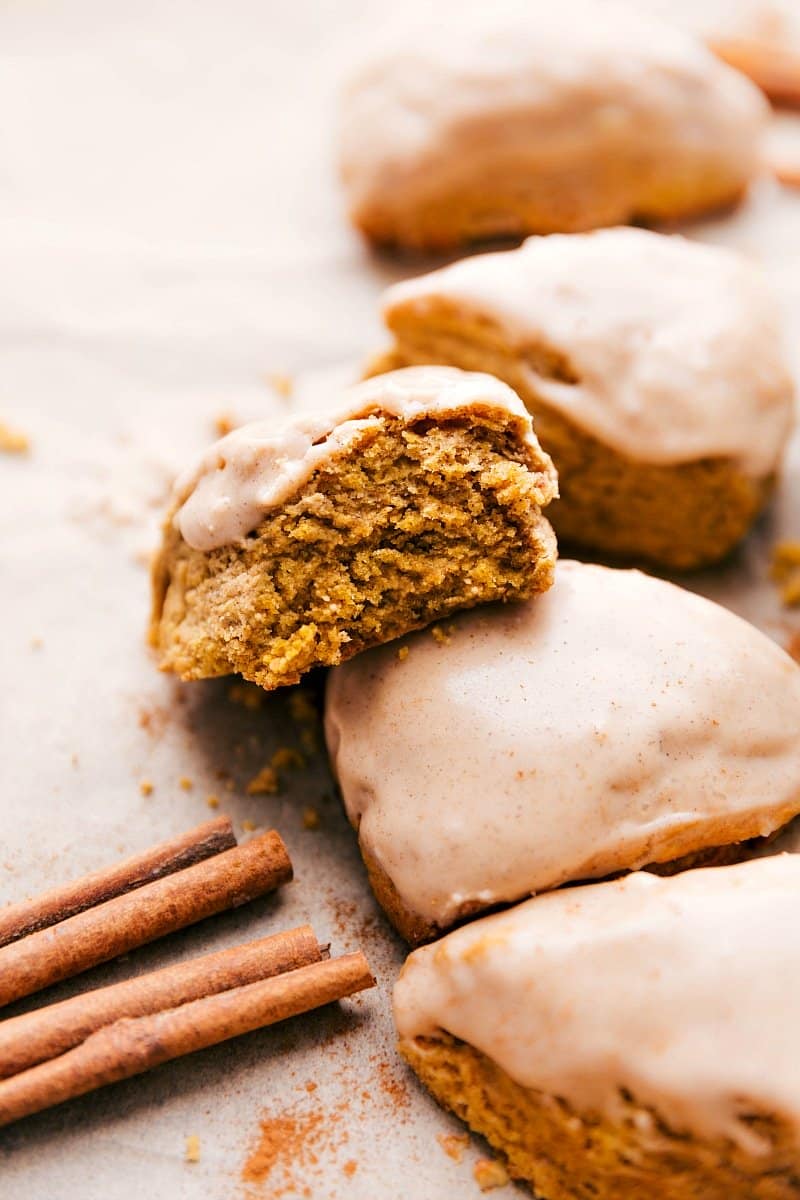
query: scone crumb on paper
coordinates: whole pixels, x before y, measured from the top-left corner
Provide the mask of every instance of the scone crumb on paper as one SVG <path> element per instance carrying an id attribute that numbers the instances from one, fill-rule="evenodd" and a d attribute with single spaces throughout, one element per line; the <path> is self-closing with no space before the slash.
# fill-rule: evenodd
<path id="1" fill-rule="evenodd" d="M 229 701 L 252 711 L 258 710 L 263 706 L 266 695 L 265 691 L 256 685 L 243 681 L 232 684 L 228 689 L 227 696 Z"/>
<path id="2" fill-rule="evenodd" d="M 481 1191 L 487 1191 L 504 1186 L 509 1183 L 510 1178 L 506 1169 L 499 1161 L 482 1158 L 475 1163 L 473 1170 L 474 1177 Z"/>
<path id="3" fill-rule="evenodd" d="M 465 1149 L 468 1147 L 470 1139 L 468 1134 L 438 1134 L 437 1139 L 445 1154 L 459 1164 L 462 1160 Z"/>
<path id="4" fill-rule="evenodd" d="M 25 454 L 29 452 L 30 448 L 30 440 L 28 436 L 20 430 L 16 430 L 9 426 L 4 422 L 0 420 L 0 451 L 11 454 Z"/>
<path id="5" fill-rule="evenodd" d="M 436 624 L 431 627 L 431 633 L 433 637 L 439 644 L 444 645 L 449 644 L 453 636 L 454 628 L 452 625 L 444 626 Z"/>
<path id="6" fill-rule="evenodd" d="M 185 1161 L 188 1163 L 199 1163 L 201 1155 L 201 1145 L 199 1135 L 193 1134 L 186 1137 L 185 1152 Z"/>
<path id="7" fill-rule="evenodd" d="M 779 585 L 780 595 L 783 604 L 788 607 L 800 605 L 800 541 L 792 540 L 786 540 L 776 544 L 773 549 L 771 571 L 771 577 L 775 583 Z"/>
<path id="8" fill-rule="evenodd" d="M 302 817 L 302 825 L 303 829 L 311 831 L 319 828 L 320 824 L 320 815 L 316 808 L 310 806 L 304 809 Z"/>
<path id="9" fill-rule="evenodd" d="M 244 819 L 242 822 L 242 829 L 246 832 L 251 832 L 255 831 L 257 827 L 255 822 L 250 819 Z"/>
<path id="10" fill-rule="evenodd" d="M 274 768 L 270 765 L 266 765 L 250 780 L 245 789 L 248 795 L 277 794 L 280 784 L 279 778 Z"/>
<path id="11" fill-rule="evenodd" d="M 283 746 L 278 748 L 273 755 L 271 761 L 271 766 L 275 769 L 297 768 L 299 769 L 305 767 L 305 760 L 298 750 L 287 746 Z"/>
<path id="12" fill-rule="evenodd" d="M 151 780 L 145 778 L 140 781 L 139 788 L 142 796 L 147 797 L 151 795 L 154 790 L 154 786 Z"/>
<path id="13" fill-rule="evenodd" d="M 213 425 L 216 434 L 219 438 L 225 436 L 234 430 L 237 426 L 237 421 L 230 413 L 224 412 L 219 414 L 214 418 Z"/>
<path id="14" fill-rule="evenodd" d="M 290 694 L 288 700 L 290 715 L 295 722 L 305 725 L 315 725 L 319 723 L 319 714 L 308 690 L 297 686 Z"/>
<path id="15" fill-rule="evenodd" d="M 209 808 L 214 809 L 219 808 L 220 802 L 219 798 L 216 794 L 212 794 L 207 797 L 206 802 Z"/>
<path id="16" fill-rule="evenodd" d="M 181 776 L 179 780 L 179 787 L 184 791 L 191 791 L 194 785 L 193 780 L 187 776 Z"/>
<path id="17" fill-rule="evenodd" d="M 288 399 L 292 396 L 294 389 L 294 381 L 291 375 L 285 372 L 271 372 L 266 377 L 269 387 L 284 399 Z"/>
<path id="18" fill-rule="evenodd" d="M 409 654 L 409 646 L 401 646 L 397 651 L 397 659 L 400 661 L 404 661 L 408 658 Z"/>

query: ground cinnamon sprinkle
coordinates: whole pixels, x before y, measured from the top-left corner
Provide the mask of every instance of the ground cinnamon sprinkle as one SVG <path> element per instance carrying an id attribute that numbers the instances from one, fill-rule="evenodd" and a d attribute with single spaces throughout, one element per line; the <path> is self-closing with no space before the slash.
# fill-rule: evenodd
<path id="1" fill-rule="evenodd" d="M 319 1107 L 264 1117 L 260 1122 L 258 1140 L 245 1161 L 240 1177 L 243 1183 L 257 1186 L 269 1183 L 269 1200 L 280 1200 L 284 1197 L 311 1197 L 315 1194 L 311 1181 L 331 1168 L 329 1157 L 348 1140 L 346 1121 L 348 1105 L 342 1104 L 327 1112 Z M 345 1175 L 352 1176 L 358 1167 L 353 1159 L 343 1167 Z M 264 1195 L 260 1190 L 247 1195 Z"/>
<path id="2" fill-rule="evenodd" d="M 287 1171 L 293 1167 L 303 1168 L 316 1161 L 316 1155 L 309 1143 L 324 1121 L 324 1113 L 318 1109 L 302 1114 L 290 1114 L 262 1119 L 258 1143 L 245 1162 L 240 1176 L 244 1182 L 260 1184 L 279 1166 Z M 282 1191 L 274 1191 L 273 1196 L 279 1197 L 294 1184 L 288 1179 Z"/>
<path id="3" fill-rule="evenodd" d="M 358 1165 L 355 1160 L 348 1160 L 344 1165 L 342 1169 L 344 1174 L 349 1178 L 353 1177 L 357 1170 Z"/>
<path id="4" fill-rule="evenodd" d="M 399 1115 L 410 1107 L 410 1096 L 408 1087 L 404 1078 L 396 1073 L 393 1064 L 387 1061 L 383 1061 L 377 1064 L 378 1082 L 382 1093 L 392 1101 L 395 1118 L 400 1122 L 403 1118 Z"/>

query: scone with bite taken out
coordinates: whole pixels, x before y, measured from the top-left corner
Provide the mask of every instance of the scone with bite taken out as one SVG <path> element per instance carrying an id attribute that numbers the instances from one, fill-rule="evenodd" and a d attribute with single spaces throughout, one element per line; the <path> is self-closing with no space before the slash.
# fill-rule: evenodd
<path id="1" fill-rule="evenodd" d="M 432 1094 L 505 1156 L 511 1176 L 528 1181 L 543 1200 L 797 1200 L 800 1190 L 800 1035 L 795 1006 L 800 989 L 800 947 L 795 930 L 800 898 L 800 857 L 780 856 L 728 867 L 690 871 L 666 880 L 643 874 L 551 894 L 476 922 L 409 956 L 394 991 L 394 1010 L 402 1054 Z"/>
<path id="2" fill-rule="evenodd" d="M 389 289 L 383 311 L 395 345 L 369 367 L 372 373 L 409 363 L 442 363 L 491 372 L 515 388 L 535 417 L 537 432 L 559 471 L 561 499 L 550 512 L 558 537 L 586 550 L 674 569 L 695 568 L 724 558 L 742 538 L 769 498 L 793 421 L 793 382 L 784 351 L 775 301 L 757 267 L 736 252 L 644 231 L 620 228 L 591 234 L 531 239 L 517 250 L 477 256 Z"/>
<path id="3" fill-rule="evenodd" d="M 218 442 L 178 481 L 154 568 L 151 637 L 163 668 L 191 680 L 237 673 L 268 689 L 294 683 L 310 668 L 333 664 L 463 608 L 490 601 L 525 599 L 551 586 L 556 553 L 555 538 L 542 510 L 557 493 L 556 474 L 535 438 L 529 414 L 510 388 L 492 377 L 441 367 L 403 370 L 357 386 L 330 409 L 242 427 Z"/>
<path id="4" fill-rule="evenodd" d="M 341 118 L 341 171 L 353 223 L 374 243 L 441 252 L 481 239 L 584 230 L 613 224 L 670 222 L 731 205 L 740 199 L 759 166 L 759 145 L 769 109 L 762 95 L 744 76 L 720 62 L 698 39 L 631 6 L 600 0 L 563 0 L 553 5 L 522 0 L 448 1 L 411 16 L 404 7 L 402 29 L 392 27 L 345 87 Z"/>
<path id="5" fill-rule="evenodd" d="M 348 816 L 355 829 L 376 896 L 403 937 L 419 943 L 480 912 L 573 882 L 599 878 L 654 864 L 661 870 L 736 860 L 750 850 L 741 843 L 769 837 L 800 811 L 800 667 L 768 637 L 724 608 L 671 584 L 641 574 L 561 560 L 550 592 L 524 604 L 481 609 L 350 661 L 329 674 L 326 700 L 326 739 Z"/>

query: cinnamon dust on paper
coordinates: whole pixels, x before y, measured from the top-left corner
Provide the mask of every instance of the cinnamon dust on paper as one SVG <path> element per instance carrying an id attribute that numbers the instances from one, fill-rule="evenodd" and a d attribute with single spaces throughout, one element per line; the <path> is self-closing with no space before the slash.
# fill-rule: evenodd
<path id="1" fill-rule="evenodd" d="M 314 1197 L 314 1180 L 330 1169 L 335 1151 L 349 1140 L 346 1126 L 347 1104 L 342 1104 L 328 1110 L 318 1106 L 261 1118 L 257 1139 L 242 1167 L 240 1178 L 244 1184 L 253 1186 L 256 1190 L 246 1190 L 245 1195 L 253 1198 L 268 1194 L 269 1200 L 280 1200 L 284 1197 Z M 355 1173 L 358 1165 L 350 1159 L 343 1169 L 348 1177 Z M 260 1189 L 269 1184 L 268 1193 Z"/>

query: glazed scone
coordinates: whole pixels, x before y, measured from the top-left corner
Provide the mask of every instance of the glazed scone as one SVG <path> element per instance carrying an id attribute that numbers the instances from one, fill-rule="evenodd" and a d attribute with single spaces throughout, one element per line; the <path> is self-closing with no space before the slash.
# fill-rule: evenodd
<path id="1" fill-rule="evenodd" d="M 756 266 L 733 251 L 639 230 L 620 228 L 592 233 L 533 238 L 516 250 L 478 256 L 390 288 L 382 308 L 396 345 L 369 367 L 372 372 L 409 363 L 436 362 L 489 371 L 513 386 L 534 415 L 538 435 L 559 470 L 561 500 L 549 513 L 559 538 L 594 551 L 682 570 L 721 560 L 743 537 L 769 496 L 793 420 L 793 384 L 783 347 L 775 301 Z"/>
<path id="2" fill-rule="evenodd" d="M 709 853 L 750 839 L 769 836 L 800 811 L 800 667 L 769 638 L 722 607 L 668 583 L 642 574 L 560 560 L 552 590 L 527 604 L 479 610 L 402 642 L 367 654 L 330 672 L 326 701 L 326 736 L 330 757 L 378 899 L 403 937 L 422 942 L 476 912 L 576 881 Z"/>
<path id="3" fill-rule="evenodd" d="M 796 1200 L 800 1193 L 800 1035 L 795 1003 L 800 991 L 800 944 L 795 931 L 800 897 L 800 858 L 782 856 L 730 867 L 688 872 L 666 880 L 643 874 L 544 896 L 477 922 L 410 956 L 394 989 L 394 1009 L 402 1054 L 432 1093 L 507 1157 L 510 1175 L 530 1181 L 541 1200 Z"/>
<path id="4" fill-rule="evenodd" d="M 442 367 L 402 370 L 354 387 L 335 408 L 242 427 L 212 446 L 198 465 L 178 480 L 153 573 L 152 642 L 160 652 L 160 667 L 192 680 L 236 672 L 268 689 L 296 682 L 309 668 L 330 665 L 460 609 L 493 600 L 524 599 L 550 586 L 556 554 L 554 535 L 541 510 L 557 492 L 556 474 L 536 439 L 528 412 L 510 389 L 492 377 Z"/>
<path id="5" fill-rule="evenodd" d="M 671 221 L 736 203 L 758 168 L 759 143 L 768 110 L 763 96 L 746 78 L 717 60 L 698 39 L 632 7 L 586 0 L 534 5 L 527 0 L 463 1 L 430 8 L 391 37 L 351 79 L 343 94 L 340 163 L 352 221 L 373 242 L 439 250 L 490 237 L 573 231 L 623 223 Z"/>

